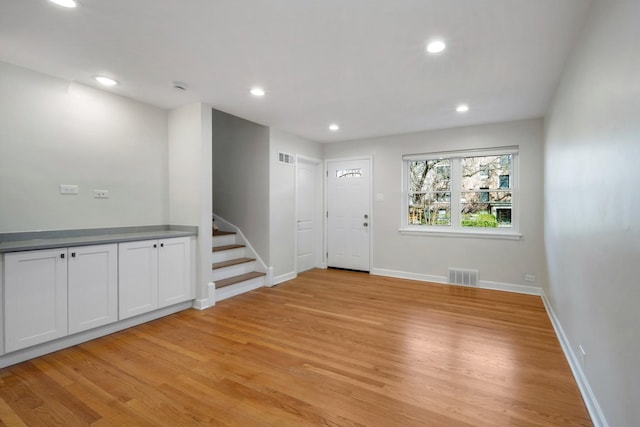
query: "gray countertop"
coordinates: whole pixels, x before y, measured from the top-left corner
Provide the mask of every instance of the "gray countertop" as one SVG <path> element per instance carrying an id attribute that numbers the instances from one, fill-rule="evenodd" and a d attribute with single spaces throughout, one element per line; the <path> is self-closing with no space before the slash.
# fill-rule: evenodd
<path id="1" fill-rule="evenodd" d="M 166 238 L 192 236 L 197 235 L 197 227 L 163 225 L 159 226 L 125 227 L 77 230 L 64 230 L 33 232 L 0 234 L 0 253 L 79 246 L 114 243 L 143 240 L 162 239 Z"/>

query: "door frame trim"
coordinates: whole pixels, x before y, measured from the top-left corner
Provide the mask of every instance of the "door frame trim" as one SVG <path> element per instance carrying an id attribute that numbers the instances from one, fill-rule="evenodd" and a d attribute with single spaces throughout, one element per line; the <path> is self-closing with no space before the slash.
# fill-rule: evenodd
<path id="1" fill-rule="evenodd" d="M 373 205 L 373 176 L 374 158 L 373 153 L 369 155 L 344 157 L 338 158 L 324 159 L 324 169 L 323 173 L 324 183 L 324 208 L 323 212 L 324 230 L 324 238 L 323 257 L 325 261 L 324 265 L 328 267 L 328 260 L 327 256 L 328 250 L 328 170 L 328 164 L 332 162 L 337 162 L 359 160 L 363 160 L 368 161 L 369 165 L 369 251 L 369 275 L 374 268 L 373 261 L 374 224 Z"/>
<path id="2" fill-rule="evenodd" d="M 320 175 L 318 182 L 314 183 L 319 187 L 319 201 L 320 216 L 321 220 L 319 224 L 320 244 L 316 249 L 320 250 L 319 264 L 315 267 L 327 269 L 327 261 L 325 257 L 325 235 L 323 231 L 325 227 L 326 219 L 323 214 L 325 210 L 323 196 L 324 191 L 322 178 L 324 165 L 322 159 L 307 156 L 299 154 L 295 154 L 294 175 L 294 203 L 295 217 L 293 226 L 294 228 L 294 272 L 297 277 L 298 271 L 298 247 L 297 222 L 299 217 L 298 206 L 298 165 L 300 160 L 318 166 L 318 170 Z"/>

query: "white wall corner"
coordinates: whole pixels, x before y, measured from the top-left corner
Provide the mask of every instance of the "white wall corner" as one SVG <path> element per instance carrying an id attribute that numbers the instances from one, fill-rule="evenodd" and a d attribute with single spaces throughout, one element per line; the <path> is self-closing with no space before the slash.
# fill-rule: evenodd
<path id="1" fill-rule="evenodd" d="M 588 381 L 573 349 L 548 299 L 542 290 L 541 297 L 544 305 L 553 327 L 577 384 L 586 406 L 592 421 L 595 427 L 610 427 Z"/>
<path id="2" fill-rule="evenodd" d="M 265 286 L 270 287 L 274 286 L 277 283 L 274 283 L 273 271 L 274 271 L 273 267 L 268 267 L 266 270 Z"/>
<path id="3" fill-rule="evenodd" d="M 207 294 L 206 298 L 198 299 L 194 300 L 192 307 L 199 310 L 203 310 L 214 306 L 216 301 L 215 298 L 215 282 L 209 282 L 207 288 Z"/>

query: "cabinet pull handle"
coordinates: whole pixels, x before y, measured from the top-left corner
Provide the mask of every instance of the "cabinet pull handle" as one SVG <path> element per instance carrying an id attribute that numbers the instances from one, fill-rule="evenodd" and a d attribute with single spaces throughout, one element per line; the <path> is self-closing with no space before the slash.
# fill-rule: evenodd
<path id="1" fill-rule="evenodd" d="M 59 256 L 63 259 L 65 258 L 65 254 L 63 253 Z"/>
<path id="2" fill-rule="evenodd" d="M 161 243 L 160 246 L 163 247 L 164 247 L 164 243 Z"/>
<path id="3" fill-rule="evenodd" d="M 74 252 L 72 252 L 71 255 L 74 259 L 76 257 L 76 253 Z"/>
<path id="4" fill-rule="evenodd" d="M 154 244 L 153 247 L 156 248 L 157 248 L 157 244 Z"/>

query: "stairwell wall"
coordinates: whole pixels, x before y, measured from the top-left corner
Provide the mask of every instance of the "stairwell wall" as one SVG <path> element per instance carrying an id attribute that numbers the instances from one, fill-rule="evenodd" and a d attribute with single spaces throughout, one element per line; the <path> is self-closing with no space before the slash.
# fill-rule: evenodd
<path id="1" fill-rule="evenodd" d="M 239 227 L 265 263 L 270 266 L 269 226 L 269 128 L 214 109 L 212 115 L 212 156 L 213 178 L 213 212 Z"/>

